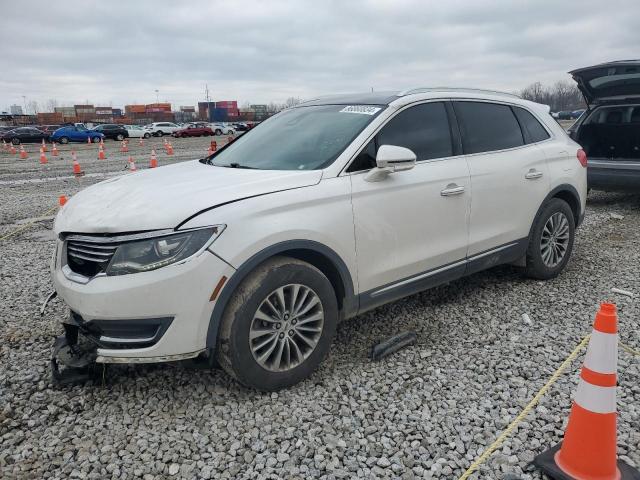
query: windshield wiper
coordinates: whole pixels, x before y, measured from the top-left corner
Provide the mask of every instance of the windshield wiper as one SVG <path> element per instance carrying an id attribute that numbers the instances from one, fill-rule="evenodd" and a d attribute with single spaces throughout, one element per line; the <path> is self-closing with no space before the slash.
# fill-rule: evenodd
<path id="1" fill-rule="evenodd" d="M 256 169 L 256 167 L 246 166 L 248 165 L 242 165 L 238 163 L 234 162 L 231 163 L 227 165 L 220 165 L 222 166 L 231 168 L 246 169 Z"/>

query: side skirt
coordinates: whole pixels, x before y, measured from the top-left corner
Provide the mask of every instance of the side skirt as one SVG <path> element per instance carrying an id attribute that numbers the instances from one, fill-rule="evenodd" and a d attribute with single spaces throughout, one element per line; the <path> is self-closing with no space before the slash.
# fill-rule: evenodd
<path id="1" fill-rule="evenodd" d="M 385 304 L 457 279 L 492 267 L 517 261 L 526 253 L 528 239 L 524 238 L 475 255 L 466 259 L 427 271 L 362 293 L 358 295 L 359 303 L 359 314 Z"/>

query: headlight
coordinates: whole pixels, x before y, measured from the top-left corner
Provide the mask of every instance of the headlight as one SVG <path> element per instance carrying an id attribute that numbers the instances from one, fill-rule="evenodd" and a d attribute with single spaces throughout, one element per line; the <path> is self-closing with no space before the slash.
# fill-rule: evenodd
<path id="1" fill-rule="evenodd" d="M 107 275 L 121 275 L 148 271 L 163 267 L 186 259 L 208 247 L 224 230 L 225 225 L 217 225 L 210 227 L 188 231 L 147 239 L 133 241 L 125 243 L 119 245 L 107 269 Z"/>

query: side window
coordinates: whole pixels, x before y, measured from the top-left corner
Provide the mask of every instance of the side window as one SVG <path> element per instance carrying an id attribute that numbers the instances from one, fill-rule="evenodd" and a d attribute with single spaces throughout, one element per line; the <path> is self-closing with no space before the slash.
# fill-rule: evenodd
<path id="1" fill-rule="evenodd" d="M 515 116 L 510 107 L 505 105 L 483 102 L 475 102 L 457 101 L 453 102 L 456 114 L 460 123 L 464 153 L 469 154 L 500 150 L 511 148 L 523 145 L 524 141 L 521 129 Z"/>
<path id="2" fill-rule="evenodd" d="M 536 118 L 529 112 L 524 109 L 517 107 L 512 107 L 525 134 L 526 139 L 526 143 L 534 143 L 542 141 L 550 137 L 548 133 Z"/>
<path id="3" fill-rule="evenodd" d="M 394 145 L 408 148 L 415 153 L 418 161 L 446 157 L 453 155 L 452 142 L 447 113 L 443 102 L 435 102 L 415 106 L 404 110 L 389 121 L 369 144 L 365 147 L 348 168 L 347 172 L 352 172 L 374 168 L 376 164 L 375 158 L 378 148 L 382 145 Z"/>

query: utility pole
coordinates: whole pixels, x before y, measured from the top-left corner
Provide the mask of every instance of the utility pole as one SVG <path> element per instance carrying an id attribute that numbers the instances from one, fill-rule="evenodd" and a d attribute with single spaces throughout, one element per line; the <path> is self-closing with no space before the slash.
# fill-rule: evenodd
<path id="1" fill-rule="evenodd" d="M 25 95 L 22 95 L 24 107 L 24 110 L 23 114 L 27 114 L 26 97 Z"/>
<path id="2" fill-rule="evenodd" d="M 156 104 L 160 103 L 159 102 L 159 90 L 157 89 L 155 89 L 156 97 Z"/>

